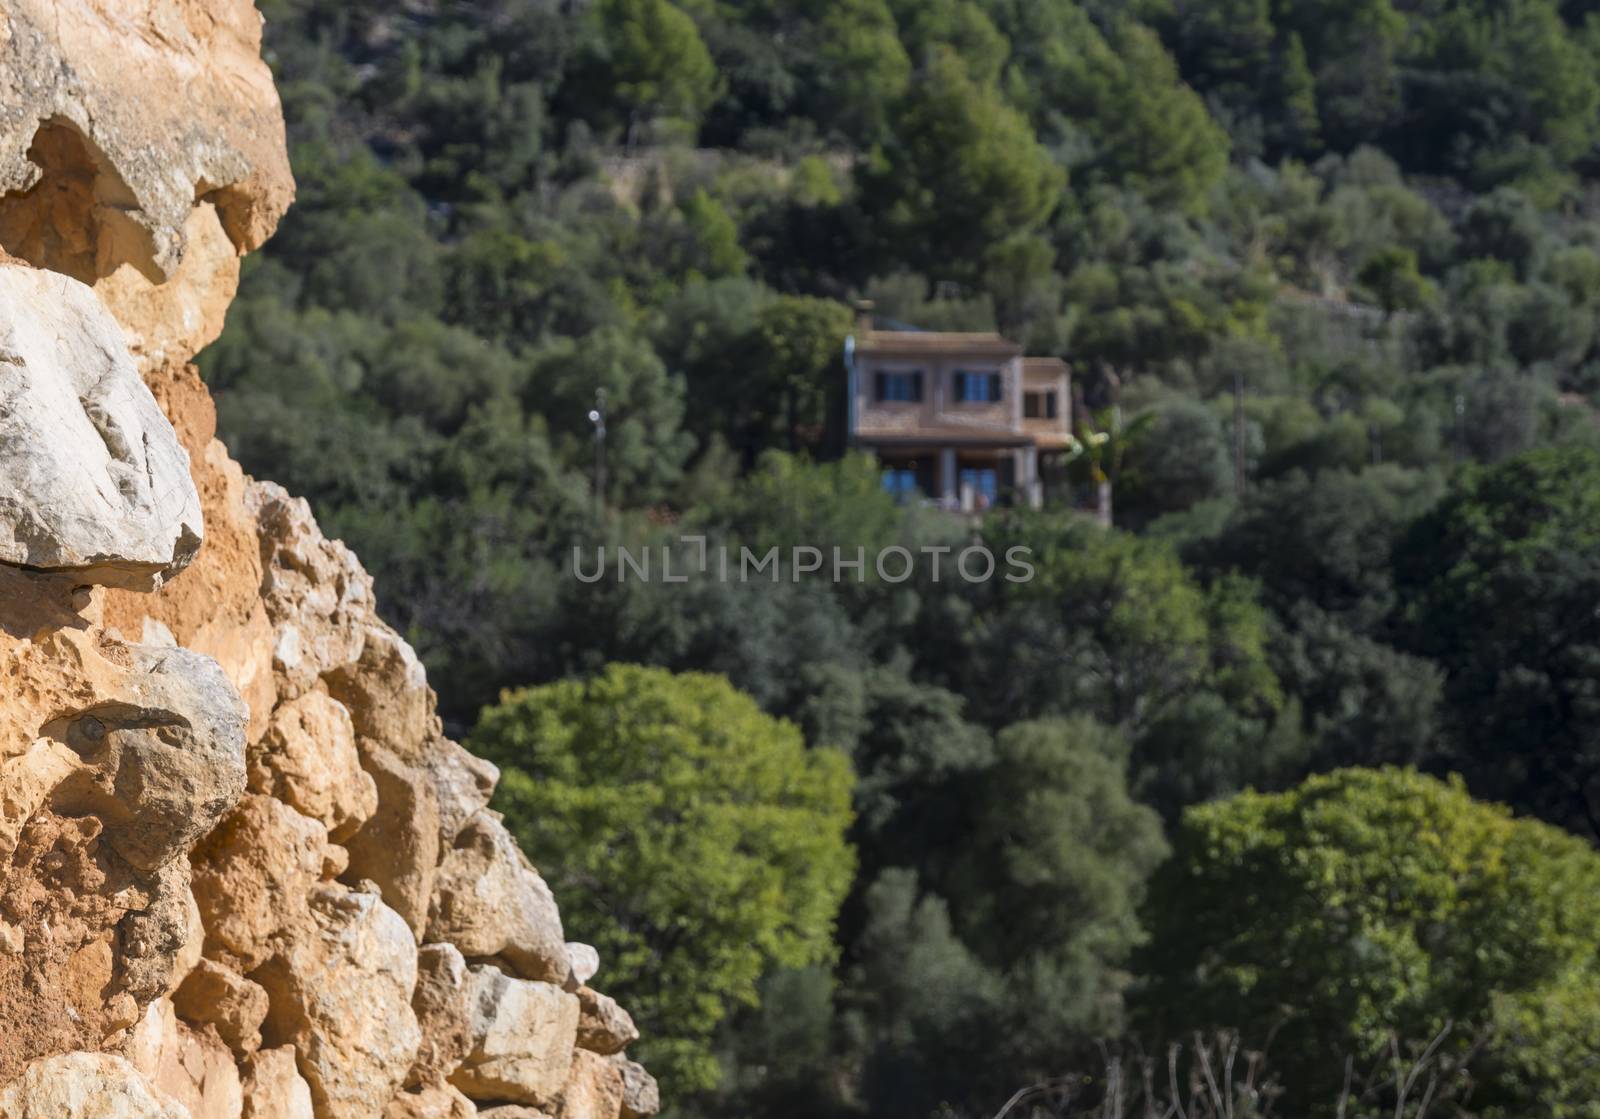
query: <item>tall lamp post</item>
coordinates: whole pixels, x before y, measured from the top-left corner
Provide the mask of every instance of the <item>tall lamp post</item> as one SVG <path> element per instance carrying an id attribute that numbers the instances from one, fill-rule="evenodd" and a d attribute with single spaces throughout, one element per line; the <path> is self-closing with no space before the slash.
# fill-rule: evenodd
<path id="1" fill-rule="evenodd" d="M 605 399 L 605 388 L 598 388 L 596 392 L 595 407 L 589 411 L 588 417 L 594 429 L 595 452 L 593 490 L 594 509 L 597 520 L 603 516 L 604 506 L 605 474 L 605 463 L 604 452 L 606 432 Z"/>

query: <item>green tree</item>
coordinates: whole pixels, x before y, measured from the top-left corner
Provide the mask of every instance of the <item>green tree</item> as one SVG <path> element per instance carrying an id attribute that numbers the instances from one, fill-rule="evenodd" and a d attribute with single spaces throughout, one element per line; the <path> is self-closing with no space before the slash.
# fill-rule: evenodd
<path id="1" fill-rule="evenodd" d="M 1416 253 L 1408 248 L 1396 246 L 1380 250 L 1364 263 L 1357 275 L 1357 283 L 1367 290 L 1388 316 L 1398 311 L 1423 309 L 1433 303 L 1436 295 L 1433 285 L 1419 272 Z"/>
<path id="2" fill-rule="evenodd" d="M 1010 44 L 981 5 L 973 0 L 893 0 L 892 6 L 913 59 L 924 59 L 940 47 L 953 50 L 962 60 L 969 74 L 977 81 L 987 84 L 999 82 L 1009 53 Z"/>
<path id="3" fill-rule="evenodd" d="M 817 103 L 819 119 L 860 141 L 870 143 L 882 137 L 892 107 L 909 85 L 913 65 L 898 35 L 894 18 L 884 0 L 832 0 L 822 5 L 817 34 Z"/>
<path id="4" fill-rule="evenodd" d="M 1436 659 L 1446 671 L 1454 745 L 1452 764 L 1464 770 L 1473 786 L 1551 821 L 1600 839 L 1600 619 L 1594 607 L 1600 600 L 1600 452 L 1584 448 L 1546 448 L 1488 467 L 1468 468 L 1437 507 L 1413 526 L 1396 553 L 1402 641 L 1410 650 Z"/>
<path id="5" fill-rule="evenodd" d="M 894 867 L 880 874 L 864 891 L 865 928 L 851 947 L 852 962 L 845 974 L 851 1012 L 862 1020 L 863 1048 L 862 1091 L 871 1114 L 907 1118 L 932 1114 L 939 1105 L 977 1089 L 985 1103 L 987 1095 L 973 1080 L 1004 1080 L 1013 1066 L 995 1067 L 975 1055 L 993 1040 L 993 1015 L 1005 996 L 1004 980 L 979 960 L 954 931 L 949 902 L 923 888 L 913 870 Z"/>
<path id="6" fill-rule="evenodd" d="M 1179 80 L 1175 64 L 1152 30 L 1131 21 L 1120 24 L 1110 42 L 1123 64 L 1123 72 L 1114 76 L 1102 94 L 1081 93 L 1096 99 L 1096 124 L 1100 133 L 1101 161 L 1108 174 L 1159 204 L 1194 210 L 1204 209 L 1207 193 L 1226 170 L 1228 139 L 1212 119 L 1199 97 Z"/>
<path id="7" fill-rule="evenodd" d="M 1329 769 L 1344 765 L 1424 764 L 1433 761 L 1441 750 L 1444 673 L 1432 660 L 1409 654 L 1351 628 L 1352 617 L 1326 614 L 1306 600 L 1292 606 L 1272 644 L 1272 664 L 1287 694 L 1297 700 L 1307 741 L 1304 761 L 1309 769 Z"/>
<path id="8" fill-rule="evenodd" d="M 1065 984 L 1076 994 L 1071 1004 L 1032 1010 L 1063 1028 L 1081 1032 L 1114 1024 L 1100 1018 L 1122 979 L 1114 967 L 1143 938 L 1137 916 L 1145 879 L 1168 854 L 1157 816 L 1126 793 L 1127 743 L 1117 731 L 1082 716 L 1013 724 L 995 738 L 995 762 L 975 784 L 972 835 L 948 891 L 958 901 L 957 920 L 968 942 L 992 965 L 1020 975 L 1024 959 L 1051 960 L 1059 967 L 1082 966 L 1085 972 Z"/>
<path id="9" fill-rule="evenodd" d="M 603 31 L 604 61 L 616 98 L 632 116 L 667 115 L 696 124 L 715 96 L 719 85 L 716 68 L 692 18 L 668 0 L 600 0 L 596 10 Z"/>
<path id="10" fill-rule="evenodd" d="M 1117 493 L 1119 505 L 1145 516 L 1183 509 L 1206 500 L 1226 495 L 1233 489 L 1233 468 L 1227 438 L 1214 410 L 1197 401 L 1179 398 L 1164 402 L 1151 410 L 1151 420 L 1128 449 Z"/>
<path id="11" fill-rule="evenodd" d="M 781 296 L 756 312 L 754 328 L 748 340 L 748 365 L 739 371 L 746 382 L 743 390 L 752 411 L 765 407 L 769 439 L 780 434 L 787 450 L 794 452 L 823 445 L 830 428 L 838 435 L 844 409 L 843 342 L 853 323 L 849 308 L 835 301 L 805 296 Z"/>
<path id="12" fill-rule="evenodd" d="M 949 854 L 949 866 L 921 875 L 906 867 L 884 869 L 863 892 L 864 928 L 851 945 L 849 971 L 855 1007 L 866 1019 L 866 1095 L 873 1115 L 925 1116 L 946 1108 L 957 1114 L 986 1113 L 1018 1086 L 1053 1072 L 1061 1058 L 1120 1026 L 1125 957 L 1143 938 L 1137 916 L 1146 878 L 1167 853 L 1156 813 L 1130 798 L 1126 786 L 1127 743 L 1116 732 L 1083 718 L 1019 723 L 998 735 L 993 765 L 967 779 L 966 809 L 970 817 Z"/>
<path id="13" fill-rule="evenodd" d="M 1461 224 L 1461 253 L 1465 259 L 1490 259 L 1504 262 L 1512 267 L 1520 281 L 1527 281 L 1534 274 L 1546 250 L 1546 238 L 1541 217 L 1530 199 L 1515 188 L 1503 187 L 1474 201 Z"/>
<path id="14" fill-rule="evenodd" d="M 965 719 L 962 697 L 939 687 L 917 683 L 895 668 L 875 666 L 864 672 L 840 666 L 817 665 L 809 673 L 812 689 L 799 718 L 812 740 L 848 747 L 857 774 L 855 839 L 861 855 L 861 882 L 872 882 L 880 869 L 895 866 L 912 868 L 932 882 L 944 881 L 954 860 L 960 858 L 970 833 L 970 784 L 995 762 L 992 735 Z"/>
<path id="15" fill-rule="evenodd" d="M 1241 710 L 1265 718 L 1281 705 L 1282 697 L 1265 658 L 1265 617 L 1258 604 L 1231 584 L 1202 587 L 1166 545 L 1119 531 L 1101 531 L 1076 514 L 993 518 L 984 526 L 983 543 L 998 557 L 1014 547 L 1026 547 L 1035 573 L 1026 582 L 986 584 L 987 594 L 964 610 L 963 645 L 952 649 L 952 621 L 933 613 L 918 650 L 931 672 L 971 697 L 977 716 L 995 726 L 1022 718 L 1083 712 L 1135 733 L 1167 704 L 1202 687 L 1217 690 Z"/>
<path id="16" fill-rule="evenodd" d="M 851 560 L 858 546 L 871 553 L 896 542 L 906 514 L 882 488 L 880 468 L 872 457 L 858 452 L 832 462 L 815 463 L 781 451 L 769 451 L 724 499 L 699 514 L 751 548 L 789 548 L 800 542 L 823 550 L 830 560 L 835 546 Z M 870 558 L 861 573 L 866 581 L 877 578 Z"/>
<path id="17" fill-rule="evenodd" d="M 1125 17 L 1110 21 L 1103 31 L 1078 4 L 1029 6 L 1040 10 L 1027 16 L 1039 25 L 1011 32 L 1012 41 L 1023 49 L 1026 67 L 1039 73 L 1023 98 L 1044 136 L 1063 134 L 1063 146 L 1079 149 L 1073 166 L 1082 165 L 1084 178 L 1125 187 L 1162 206 L 1197 212 L 1204 210 L 1208 193 L 1227 169 L 1228 136 L 1210 116 L 1202 99 L 1180 79 L 1175 62 L 1152 29 Z"/>
<path id="18" fill-rule="evenodd" d="M 736 276 L 744 272 L 748 263 L 748 256 L 740 245 L 737 224 L 722 204 L 701 188 L 695 192 L 680 206 L 687 236 L 682 269 L 692 277 L 714 279 Z"/>
<path id="19" fill-rule="evenodd" d="M 998 91 L 971 79 L 959 57 L 947 50 L 937 50 L 895 113 L 892 138 L 862 165 L 861 180 L 867 207 L 883 223 L 882 238 L 888 252 L 940 277 L 965 278 L 976 273 L 985 252 L 996 243 L 1039 226 L 1056 207 L 1066 176 L 1038 142 L 1026 118 L 1006 103 Z"/>
<path id="20" fill-rule="evenodd" d="M 648 344 L 624 330 L 598 330 L 581 340 L 560 339 L 539 353 L 523 398 L 528 409 L 547 415 L 558 446 L 576 469 L 586 469 L 592 461 L 592 426 L 586 415 L 595 405 L 596 391 L 604 389 L 607 419 L 605 455 L 607 498 L 619 504 L 637 504 L 659 499 L 679 476 L 693 445 L 693 437 L 682 429 L 684 411 L 683 382 L 670 376 Z"/>
<path id="21" fill-rule="evenodd" d="M 612 989 L 630 1007 L 646 1037 L 637 1048 L 671 1095 L 711 1087 L 718 1076 L 710 1045 L 717 1025 L 734 1006 L 756 1002 L 760 976 L 773 967 L 798 968 L 831 961 L 833 920 L 852 876 L 854 857 L 843 836 L 850 820 L 850 770 L 842 754 L 807 748 L 794 725 L 769 717 L 721 678 L 615 664 L 598 677 L 505 693 L 499 705 L 486 709 L 469 743 L 503 768 L 496 805 L 561 899 L 565 925 L 572 935 L 597 945 Z"/>
<path id="22" fill-rule="evenodd" d="M 1389 1038 L 1425 1043 L 1451 1027 L 1441 1046 L 1459 1057 L 1478 1036 L 1488 1036 L 1488 1058 L 1473 1061 L 1473 1113 L 1489 1117 L 1587 1115 L 1600 1088 L 1600 1072 L 1580 1051 L 1600 1038 L 1600 860 L 1584 841 L 1469 798 L 1460 781 L 1445 783 L 1407 770 L 1349 770 L 1312 778 L 1288 793 L 1249 793 L 1187 810 L 1174 842 L 1175 855 L 1150 884 L 1151 943 L 1140 962 L 1151 978 L 1139 1001 L 1150 1037 L 1181 1039 L 1194 1029 L 1232 1027 L 1273 1039 L 1271 1064 L 1289 1092 L 1290 1113 L 1332 1117 L 1349 1057 L 1362 1069 L 1387 1058 Z"/>
<path id="23" fill-rule="evenodd" d="M 1188 547 L 1184 557 L 1205 572 L 1239 571 L 1261 582 L 1264 600 L 1284 615 L 1303 602 L 1338 616 L 1357 632 L 1370 632 L 1385 620 L 1395 601 L 1390 555 L 1416 518 L 1440 499 L 1443 483 L 1437 475 L 1388 465 L 1358 471 L 1326 470 L 1310 475 L 1297 470 L 1250 489 L 1217 537 Z"/>
<path id="24" fill-rule="evenodd" d="M 1278 66 L 1279 90 L 1282 106 L 1278 130 L 1281 141 L 1289 148 L 1302 151 L 1313 150 L 1319 145 L 1320 122 L 1318 117 L 1315 82 L 1300 35 L 1292 32 L 1282 50 Z"/>

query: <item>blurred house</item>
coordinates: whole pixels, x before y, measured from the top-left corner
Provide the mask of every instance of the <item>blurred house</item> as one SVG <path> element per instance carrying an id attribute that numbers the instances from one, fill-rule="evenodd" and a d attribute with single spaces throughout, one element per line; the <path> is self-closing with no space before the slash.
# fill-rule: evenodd
<path id="1" fill-rule="evenodd" d="M 878 328 L 866 304 L 848 346 L 849 444 L 874 454 L 883 466 L 883 486 L 902 500 L 935 499 L 943 507 L 972 512 L 1007 503 L 1039 507 L 1044 499 L 1040 458 L 1065 451 L 1072 445 L 1069 367 L 1057 357 L 1023 357 L 1021 346 L 993 333 L 958 333 Z"/>

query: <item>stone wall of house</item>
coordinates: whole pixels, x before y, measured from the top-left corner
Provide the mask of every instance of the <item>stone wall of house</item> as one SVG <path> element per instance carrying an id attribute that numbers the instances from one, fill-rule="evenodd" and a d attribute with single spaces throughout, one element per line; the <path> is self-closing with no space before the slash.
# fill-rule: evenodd
<path id="1" fill-rule="evenodd" d="M 321 535 L 304 500 L 243 474 L 214 436 L 214 408 L 189 359 L 220 331 L 244 255 L 268 237 L 293 196 L 278 100 L 260 53 L 260 17 L 249 0 L 0 0 L 0 1119 L 186 1116 L 196 1119 L 412 1119 L 484 1115 L 616 1119 L 655 1113 L 655 1083 L 624 1051 L 637 1034 L 625 1010 L 587 985 L 600 964 L 591 948 L 566 941 L 555 899 L 488 806 L 497 771 L 444 736 L 422 668 L 409 646 L 376 616 L 371 581 L 347 548 Z"/>

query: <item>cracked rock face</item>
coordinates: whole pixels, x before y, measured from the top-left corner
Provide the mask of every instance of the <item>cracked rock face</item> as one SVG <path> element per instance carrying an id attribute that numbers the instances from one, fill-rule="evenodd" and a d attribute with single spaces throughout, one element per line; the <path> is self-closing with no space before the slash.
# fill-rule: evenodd
<path id="1" fill-rule="evenodd" d="M 203 533 L 201 508 L 187 456 L 172 427 L 136 371 L 119 326 L 88 287 L 61 275 L 12 264 L 0 264 L 0 562 L 40 569 L 71 571 L 81 581 L 149 591 L 187 566 L 200 548 Z"/>
<path id="2" fill-rule="evenodd" d="M 586 985 L 602 964 L 591 947 L 565 941 L 557 900 L 489 805 L 499 771 L 445 737 L 422 663 L 378 613 L 371 579 L 348 547 L 321 534 L 307 502 L 242 471 L 215 436 L 215 408 L 189 359 L 219 332 L 244 253 L 268 236 L 292 194 L 277 97 L 259 55 L 261 18 L 248 0 L 0 0 L 0 1119 L 520 1119 L 641 1119 L 658 1109 L 653 1080 L 623 1052 L 638 1034 L 624 1008 Z"/>

